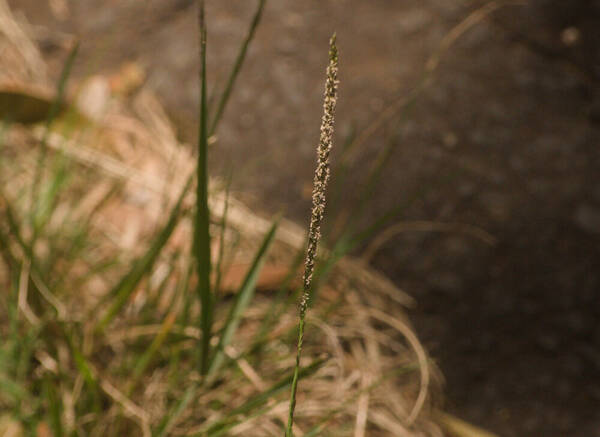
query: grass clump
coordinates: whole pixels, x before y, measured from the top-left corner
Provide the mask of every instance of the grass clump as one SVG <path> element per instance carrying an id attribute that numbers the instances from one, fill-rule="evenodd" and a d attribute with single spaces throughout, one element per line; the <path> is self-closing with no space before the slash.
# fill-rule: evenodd
<path id="1" fill-rule="evenodd" d="M 6 291 L 1 300 L 0 335 L 7 340 L 0 345 L 0 412 L 0 421 L 31 436 L 48 427 L 53 436 L 141 435 L 146 436 L 292 435 L 292 429 L 303 435 L 349 435 L 356 415 L 355 401 L 379 412 L 370 420 L 374 436 L 409 434 L 400 400 L 389 403 L 388 394 L 401 392 L 422 401 L 426 393 L 413 373 L 425 371 L 422 362 L 415 366 L 414 339 L 403 341 L 393 323 L 372 310 L 393 302 L 400 308 L 401 294 L 376 274 L 354 264 L 342 272 L 335 267 L 352 242 L 338 243 L 320 265 L 317 254 L 324 212 L 338 80 L 335 35 L 331 40 L 308 239 L 304 242 L 305 231 L 279 217 L 269 221 L 249 212 L 208 176 L 208 138 L 214 133 L 223 114 L 267 2 L 260 0 L 213 115 L 207 105 L 207 24 L 203 1 L 199 1 L 200 90 L 198 148 L 194 151 L 153 135 L 152 124 L 160 111 L 147 118 L 147 130 L 139 128 L 141 116 L 123 104 L 110 110 L 106 123 L 90 121 L 59 132 L 51 119 L 31 128 L 6 119 L 0 132 L 0 281 Z M 31 220 L 29 195 L 33 191 L 43 212 L 43 220 Z M 304 343 L 305 327 L 321 330 L 324 340 Z M 65 76 L 60 81 L 58 100 L 68 107 L 68 89 Z M 296 403 L 299 379 L 313 377 L 302 389 L 307 399 Z M 151 108 L 152 97 L 142 91 L 138 103 Z M 317 287 L 320 305 L 307 312 Z M 118 156 L 133 156 L 139 168 Z M 305 267 L 302 279 L 298 273 L 305 252 Z M 110 122 L 116 120 L 127 125 L 121 130 Z M 70 71 L 74 57 L 69 56 L 65 71 Z M 374 362 L 374 366 L 362 369 L 358 363 Z M 359 421 L 354 429 L 366 428 L 366 421 Z M 293 310 L 299 297 L 299 319 Z M 297 339 L 296 354 L 290 346 Z M 161 169 L 149 173 L 140 168 Z M 357 291 L 371 288 L 364 296 Z"/>

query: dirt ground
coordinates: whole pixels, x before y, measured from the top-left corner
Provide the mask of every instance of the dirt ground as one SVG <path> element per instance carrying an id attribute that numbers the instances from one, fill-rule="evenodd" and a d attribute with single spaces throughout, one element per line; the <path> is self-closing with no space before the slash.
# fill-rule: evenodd
<path id="1" fill-rule="evenodd" d="M 600 6 L 597 1 L 539 1 L 502 7 L 461 36 L 442 58 L 433 83 L 406 112 L 399 114 L 364 143 L 345 190 L 352 194 L 361 183 L 365 167 L 387 143 L 395 145 L 390 165 L 384 170 L 367 209 L 371 220 L 393 205 L 415 197 L 396 222 L 462 223 L 482 228 L 495 238 L 495 244 L 464 232 L 401 232 L 388 239 L 371 261 L 417 299 L 418 306 L 411 315 L 419 334 L 447 377 L 447 409 L 504 437 L 600 437 L 600 338 L 598 293 L 600 286 Z M 327 41 L 333 30 L 337 30 L 340 52 L 341 97 L 338 108 L 338 145 L 353 127 L 364 130 L 384 108 L 409 94 L 420 81 L 428 57 L 437 50 L 449 31 L 483 3 L 475 1 L 306 0 L 270 0 L 212 151 L 214 173 L 234 168 L 234 188 L 246 201 L 269 212 L 284 208 L 288 215 L 303 223 L 308 219 L 307 184 L 311 181 L 318 130 Z M 54 11 L 40 0 L 11 0 L 35 26 L 46 55 L 57 70 L 64 54 L 57 31 L 80 36 L 82 45 L 75 76 L 115 72 L 124 61 L 135 61 L 147 71 L 147 83 L 159 93 L 185 138 L 193 142 L 198 91 L 196 17 L 190 1 L 80 0 L 53 1 Z M 208 2 L 209 83 L 220 90 L 256 5 L 252 1 Z"/>

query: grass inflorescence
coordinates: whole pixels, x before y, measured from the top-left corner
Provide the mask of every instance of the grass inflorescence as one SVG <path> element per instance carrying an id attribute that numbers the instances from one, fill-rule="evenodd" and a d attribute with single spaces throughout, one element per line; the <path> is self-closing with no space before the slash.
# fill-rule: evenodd
<path id="1" fill-rule="evenodd" d="M 326 81 L 323 106 L 324 112 L 321 123 L 319 143 L 317 149 L 317 164 L 313 182 L 312 205 L 308 236 L 308 243 L 305 261 L 305 268 L 302 283 L 303 288 L 299 308 L 299 316 L 297 350 L 290 402 L 288 421 L 286 429 L 286 437 L 291 437 L 300 367 L 300 362 L 304 337 L 305 321 L 311 293 L 311 286 L 317 254 L 318 245 L 321 238 L 321 225 L 324 215 L 326 200 L 326 190 L 330 175 L 329 157 L 333 144 L 334 120 L 335 111 L 338 95 L 338 54 L 335 33 L 330 40 L 329 61 L 326 73 Z"/>

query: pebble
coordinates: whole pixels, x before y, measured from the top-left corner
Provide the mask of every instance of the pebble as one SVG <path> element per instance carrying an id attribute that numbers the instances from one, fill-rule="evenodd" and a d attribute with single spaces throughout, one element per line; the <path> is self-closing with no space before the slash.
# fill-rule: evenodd
<path id="1" fill-rule="evenodd" d="M 596 234 L 600 234 L 600 208 L 594 205 L 585 203 L 579 205 L 576 209 L 573 218 L 574 223 L 581 229 L 586 232 Z"/>

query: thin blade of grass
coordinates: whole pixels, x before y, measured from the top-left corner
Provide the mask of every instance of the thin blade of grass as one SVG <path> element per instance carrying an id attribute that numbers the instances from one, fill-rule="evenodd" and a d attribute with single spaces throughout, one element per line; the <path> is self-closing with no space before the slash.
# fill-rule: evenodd
<path id="1" fill-rule="evenodd" d="M 136 363 L 127 389 L 125 394 L 129 397 L 140 381 L 141 377 L 148 367 L 156 353 L 159 351 L 171 330 L 176 319 L 176 314 L 172 312 L 167 315 L 167 316 L 161 325 L 160 331 L 153 340 L 150 345 L 146 350 L 139 358 Z"/>
<path id="2" fill-rule="evenodd" d="M 206 436 L 215 437 L 224 433 L 232 427 L 241 423 L 247 420 L 247 414 L 263 405 L 268 401 L 279 394 L 289 389 L 294 378 L 293 371 L 268 389 L 248 399 L 245 403 L 229 412 L 222 418 L 216 422 L 209 425 L 207 429 L 197 434 L 197 436 Z M 300 370 L 299 377 L 306 377 L 315 373 L 328 359 L 323 358 L 315 361 L 308 366 Z M 237 416 L 244 416 L 240 419 L 236 419 Z"/>
<path id="3" fill-rule="evenodd" d="M 206 59 L 206 28 L 204 4 L 204 0 L 199 0 L 198 17 L 200 52 L 200 86 L 201 90 L 200 101 L 197 166 L 196 215 L 194 226 L 194 235 L 193 252 L 195 256 L 198 277 L 197 292 L 201 305 L 200 327 L 202 334 L 200 349 L 199 369 L 201 375 L 205 375 L 208 370 L 211 334 L 213 319 L 213 299 L 210 282 L 211 264 L 208 195 L 208 169 L 207 160 L 208 138 L 207 122 L 208 118 L 207 96 Z"/>
<path id="4" fill-rule="evenodd" d="M 420 188 L 413 193 L 403 202 L 390 208 L 378 217 L 373 223 L 361 230 L 356 232 L 348 231 L 346 238 L 349 242 L 351 250 L 375 234 L 379 230 L 386 226 L 399 215 L 405 211 L 415 201 L 422 198 L 441 184 L 447 184 L 457 176 L 455 173 L 448 173 L 441 178 L 436 184 L 420 184 Z"/>
<path id="5" fill-rule="evenodd" d="M 41 149 L 36 166 L 31 191 L 31 203 L 30 214 L 33 219 L 36 214 L 39 185 L 41 181 L 43 166 L 46 158 L 47 150 L 47 137 L 50 131 L 50 127 L 64 103 L 64 99 L 67 81 L 71 74 L 73 65 L 78 53 L 80 44 L 77 40 L 68 55 L 60 75 L 57 85 L 57 94 L 51 106 L 49 111 L 44 135 L 40 144 Z"/>
<path id="6" fill-rule="evenodd" d="M 334 213 L 338 211 L 338 206 L 344 202 L 342 202 L 344 195 L 348 189 L 347 179 L 349 178 L 351 174 L 349 165 L 346 164 L 343 158 L 349 145 L 351 144 L 356 137 L 356 130 L 353 124 L 352 127 L 345 137 L 340 149 L 341 149 L 340 157 L 341 155 L 340 163 L 332 168 L 333 178 L 330 191 L 331 192 L 329 204 L 331 209 Z"/>
<path id="7" fill-rule="evenodd" d="M 189 318 L 191 302 L 189 290 L 189 282 L 193 268 L 193 263 L 190 256 L 188 254 L 184 254 L 184 265 L 182 269 L 182 275 L 179 280 L 177 285 L 176 294 L 182 297 L 182 310 L 178 312 L 177 323 L 181 326 L 187 326 Z M 169 383 L 176 386 L 184 375 L 183 376 L 179 366 L 182 358 L 183 350 L 182 346 L 179 344 L 170 344 L 171 350 L 169 356 Z"/>
<path id="8" fill-rule="evenodd" d="M 10 121 L 6 120 L 0 120 L 0 151 L 1 152 L 2 152 L 2 148 L 4 148 L 5 143 L 6 135 L 11 125 Z M 4 159 L 3 155 L 0 152 L 0 171 L 1 167 L 4 163 Z M 1 183 L 3 181 L 1 180 L 0 180 Z"/>
<path id="9" fill-rule="evenodd" d="M 7 399 L 15 402 L 25 401 L 28 397 L 28 391 L 22 384 L 18 383 L 7 377 L 0 375 L 0 393 L 2 394 L 0 398 L 6 403 Z"/>
<path id="10" fill-rule="evenodd" d="M 436 415 L 438 420 L 441 424 L 443 429 L 448 432 L 451 436 L 458 437 L 498 437 L 497 435 L 476 426 L 447 413 L 439 412 Z"/>
<path id="11" fill-rule="evenodd" d="M 3 258 L 4 262 L 9 269 L 15 269 L 17 264 L 16 259 L 10 248 L 8 235 L 5 234 L 1 228 L 0 230 L 0 254 Z"/>
<path id="12" fill-rule="evenodd" d="M 220 288 L 222 276 L 225 240 L 225 234 L 227 223 L 230 190 L 232 181 L 232 171 L 229 171 L 226 180 L 225 195 L 224 206 L 220 224 L 219 247 L 216 266 L 216 275 L 214 288 L 215 296 L 215 300 L 217 299 Z"/>
<path id="13" fill-rule="evenodd" d="M 16 241 L 26 256 L 31 259 L 33 255 L 31 246 L 25 242 L 21 232 L 21 228 L 16 213 L 13 209 L 9 200 L 5 195 L 5 194 L 0 187 L 0 199 L 4 204 L 4 208 L 8 226 L 10 233 Z"/>
<path id="14" fill-rule="evenodd" d="M 281 283 L 279 289 L 268 310 L 265 318 L 262 322 L 258 331 L 251 343 L 249 353 L 254 353 L 258 352 L 261 346 L 265 344 L 266 338 L 270 329 L 288 305 L 292 303 L 292 300 L 300 289 L 288 293 L 291 283 L 303 262 L 306 242 L 298 252 L 291 264 L 287 274 Z M 287 294 L 289 299 L 285 299 Z"/>
<path id="15" fill-rule="evenodd" d="M 361 395 L 372 391 L 384 382 L 390 378 L 411 372 L 419 369 L 418 364 L 413 363 L 388 372 L 366 387 L 363 388 L 355 393 L 341 405 L 338 407 L 330 410 L 319 422 L 319 423 L 305 433 L 303 437 L 315 437 L 321 435 L 322 432 L 326 424 L 338 414 L 343 411 L 348 404 L 358 399 Z"/>
<path id="16" fill-rule="evenodd" d="M 163 437 L 167 435 L 170 430 L 176 423 L 178 419 L 193 398 L 198 388 L 199 387 L 195 384 L 188 388 L 180 400 L 163 418 L 161 422 L 153 434 L 153 436 L 158 437 Z"/>
<path id="17" fill-rule="evenodd" d="M 142 257 L 135 261 L 130 271 L 126 273 L 113 289 L 108 294 L 109 298 L 112 298 L 112 302 L 108 309 L 96 327 L 96 333 L 101 334 L 106 327 L 121 310 L 143 277 L 151 270 L 153 265 L 172 233 L 179 221 L 181 215 L 182 203 L 185 196 L 192 182 L 192 178 L 189 178 L 184 187 L 165 225 L 157 236 L 148 250 Z"/>
<path id="18" fill-rule="evenodd" d="M 68 175 L 64 156 L 59 155 L 55 163 L 53 174 L 46 188 L 38 193 L 37 202 L 33 219 L 34 233 L 38 236 L 50 219 L 54 211 L 59 194 L 68 182 Z"/>
<path id="19" fill-rule="evenodd" d="M 71 353 L 75 366 L 75 367 L 87 385 L 92 398 L 94 411 L 97 413 L 101 411 L 100 394 L 99 385 L 91 366 L 75 342 L 73 338 L 67 330 L 67 327 L 60 322 L 58 326 L 64 338 Z"/>
<path id="20" fill-rule="evenodd" d="M 219 101 L 218 106 L 210 127 L 209 136 L 211 136 L 215 133 L 223 114 L 229 99 L 231 93 L 244 61 L 249 46 L 254 36 L 261 19 L 266 0 L 259 0 L 258 5 L 253 17 L 251 24 L 244 40 L 241 46 L 224 90 Z"/>
<path id="21" fill-rule="evenodd" d="M 242 316 L 252 299 L 254 295 L 256 283 L 261 269 L 264 263 L 266 255 L 270 246 L 274 239 L 280 219 L 276 219 L 267 233 L 260 247 L 256 253 L 253 261 L 236 296 L 225 323 L 215 354 L 212 358 L 207 376 L 209 377 L 209 381 L 215 377 L 225 358 L 224 351 L 231 341 L 236 331 Z"/>
<path id="22" fill-rule="evenodd" d="M 47 377 L 44 382 L 44 393 L 48 403 L 49 420 L 52 431 L 52 437 L 61 437 L 64 435 L 61 417 L 62 413 L 62 402 L 56 391 L 56 387 L 51 379 Z"/>

